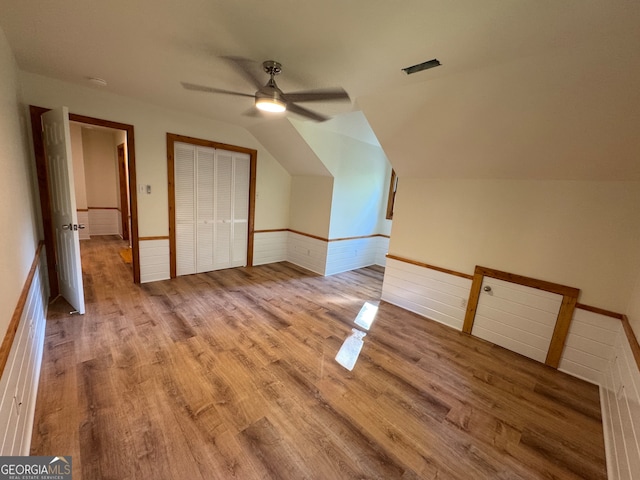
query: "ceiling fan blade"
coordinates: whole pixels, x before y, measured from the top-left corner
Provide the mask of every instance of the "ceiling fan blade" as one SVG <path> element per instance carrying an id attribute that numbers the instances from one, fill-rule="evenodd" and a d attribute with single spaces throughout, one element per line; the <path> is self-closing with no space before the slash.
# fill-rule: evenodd
<path id="1" fill-rule="evenodd" d="M 242 57 L 226 56 L 221 57 L 229 62 L 233 67 L 237 71 L 257 89 L 259 89 L 264 86 L 265 82 L 264 78 L 259 76 L 256 72 L 256 62 Z"/>
<path id="2" fill-rule="evenodd" d="M 217 93 L 248 97 L 255 98 L 254 95 L 245 93 L 237 92 L 205 86 L 183 82 L 181 82 L 183 87 L 188 90 L 199 91 L 211 93 Z"/>
<path id="3" fill-rule="evenodd" d="M 349 101 L 350 99 L 348 94 L 343 88 L 335 88 L 331 89 L 327 89 L 306 91 L 298 92 L 286 93 L 285 97 L 288 101 L 295 102 L 304 102 L 327 101 Z"/>
<path id="4" fill-rule="evenodd" d="M 287 103 L 287 111 L 294 113 L 319 122 L 325 121 L 329 119 L 329 117 L 320 114 L 309 110 L 292 103 Z"/>

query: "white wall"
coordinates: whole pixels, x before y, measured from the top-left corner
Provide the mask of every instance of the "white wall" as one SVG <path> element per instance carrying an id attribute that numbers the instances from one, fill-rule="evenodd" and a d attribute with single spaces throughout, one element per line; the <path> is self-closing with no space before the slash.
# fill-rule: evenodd
<path id="1" fill-rule="evenodd" d="M 33 185 L 33 167 L 28 145 L 28 120 L 26 116 L 26 110 L 22 108 L 22 101 L 18 81 L 18 71 L 16 63 L 3 31 L 0 28 L 0 172 L 0 218 L 3 225 L 0 229 L 0 304 L 0 339 L 4 338 L 6 331 L 34 258 L 38 242 L 40 223 Z"/>
<path id="2" fill-rule="evenodd" d="M 74 177 L 74 188 L 76 199 L 76 208 L 79 210 L 87 210 L 87 199 L 85 174 L 84 158 L 82 136 L 82 126 L 74 122 L 70 122 L 71 151 L 73 163 Z"/>
<path id="3" fill-rule="evenodd" d="M 327 239 L 329 234 L 332 206 L 333 178 L 322 176 L 293 176 L 291 184 L 291 192 L 289 226 L 293 230 Z"/>
<path id="4" fill-rule="evenodd" d="M 35 184 L 35 170 L 29 154 L 26 111 L 21 104 L 17 66 L 2 30 L 0 28 L 0 172 L 0 218 L 4 224 L 0 231 L 0 325 L 0 342 L 4 338 L 21 293 L 34 260 L 38 243 L 40 219 Z M 25 305 L 7 361 L 0 380 L 0 455 L 28 455 L 42 352 L 47 301 L 49 294 L 44 262 L 40 261 L 36 266 L 36 270 L 27 295 Z M 45 258 L 43 250 L 40 260 Z"/>
<path id="5" fill-rule="evenodd" d="M 85 177 L 87 192 L 87 203 L 90 208 L 116 208 L 119 204 L 118 186 L 119 182 L 115 140 L 113 132 L 106 130 L 84 127 L 82 131 L 83 154 L 85 169 Z"/>
<path id="6" fill-rule="evenodd" d="M 291 189 L 292 177 L 271 155 L 258 152 L 255 223 L 255 230 L 288 228 L 289 222 Z"/>
<path id="7" fill-rule="evenodd" d="M 340 238 L 374 234 L 375 233 L 389 234 L 391 222 L 385 219 L 389 176 L 392 169 L 381 149 L 365 143 L 354 141 L 349 142 L 351 147 L 341 162 L 335 175 L 330 232 L 330 238 Z"/>
<path id="8" fill-rule="evenodd" d="M 318 157 L 323 162 L 334 178 L 329 238 L 343 238 L 375 234 L 390 234 L 391 221 L 386 220 L 386 204 L 391 171 L 391 166 L 382 148 L 320 127 L 310 122 L 295 121 L 293 124 Z"/>
<path id="9" fill-rule="evenodd" d="M 113 131 L 88 127 L 82 127 L 82 135 L 83 153 L 85 169 L 85 179 L 87 191 L 87 203 L 89 208 L 88 217 L 88 232 L 90 236 L 109 235 L 116 235 L 121 234 L 121 226 L 120 213 L 117 209 L 120 203 L 119 190 L 119 175 L 117 161 L 116 139 Z"/>
<path id="10" fill-rule="evenodd" d="M 578 302 L 622 313 L 626 311 L 640 267 L 640 250 L 637 245 L 640 234 L 640 182 L 602 182 L 479 180 L 433 180 L 400 177 L 389 253 L 468 274 L 473 274 L 475 264 L 580 288 L 582 292 Z"/>
<path id="11" fill-rule="evenodd" d="M 143 237 L 168 235 L 168 196 L 166 154 L 166 132 L 174 133 L 257 149 L 258 153 L 258 164 L 256 212 L 255 225 L 259 229 L 280 228 L 282 220 L 288 217 L 289 196 L 282 194 L 290 188 L 290 176 L 246 129 L 180 111 L 170 110 L 129 98 L 109 93 L 96 88 L 86 88 L 42 76 L 21 72 L 20 77 L 26 103 L 46 107 L 66 105 L 72 113 L 134 125 L 137 183 L 152 186 L 152 193 L 138 195 L 139 235 Z"/>

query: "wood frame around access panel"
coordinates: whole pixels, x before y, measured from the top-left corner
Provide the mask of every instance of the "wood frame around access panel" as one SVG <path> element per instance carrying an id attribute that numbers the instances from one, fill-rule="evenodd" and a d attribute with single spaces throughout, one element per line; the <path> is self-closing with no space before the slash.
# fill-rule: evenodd
<path id="1" fill-rule="evenodd" d="M 166 137 L 167 145 L 168 200 L 169 206 L 169 232 L 170 254 L 170 277 L 174 279 L 177 275 L 177 258 L 175 207 L 175 171 L 174 146 L 175 142 L 185 143 L 200 146 L 249 154 L 250 158 L 249 212 L 248 218 L 247 267 L 253 266 L 254 225 L 255 215 L 256 180 L 257 150 L 208 140 L 175 134 L 167 133 Z"/>
<path id="2" fill-rule="evenodd" d="M 558 315 L 548 352 L 546 357 L 545 364 L 554 368 L 558 367 L 565 343 L 569 328 L 577 302 L 580 290 L 576 288 L 501 271 L 476 265 L 475 269 L 462 331 L 467 334 L 471 334 L 479 300 L 483 280 L 485 276 L 562 295 L 562 303 Z"/>

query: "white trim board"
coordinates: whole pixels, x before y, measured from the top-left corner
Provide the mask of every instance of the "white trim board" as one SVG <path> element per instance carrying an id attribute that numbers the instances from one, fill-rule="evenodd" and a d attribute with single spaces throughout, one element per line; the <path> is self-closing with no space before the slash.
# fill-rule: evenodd
<path id="1" fill-rule="evenodd" d="M 49 289 L 47 280 L 46 257 L 43 249 L 27 295 L 26 301 L 4 371 L 0 380 L 0 455 L 5 456 L 29 455 L 37 392 L 43 355 L 44 338 Z"/>

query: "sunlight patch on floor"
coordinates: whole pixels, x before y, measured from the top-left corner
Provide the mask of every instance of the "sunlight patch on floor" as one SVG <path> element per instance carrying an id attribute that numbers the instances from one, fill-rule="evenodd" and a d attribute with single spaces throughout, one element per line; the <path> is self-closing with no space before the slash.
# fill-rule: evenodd
<path id="1" fill-rule="evenodd" d="M 366 336 L 366 333 L 356 328 L 352 328 L 352 334 L 346 338 L 336 356 L 335 360 L 347 370 L 352 371 L 355 365 L 364 344 L 363 338 Z M 369 330 L 375 319 L 378 309 L 378 305 L 370 302 L 365 302 L 353 323 L 360 327 Z"/>

